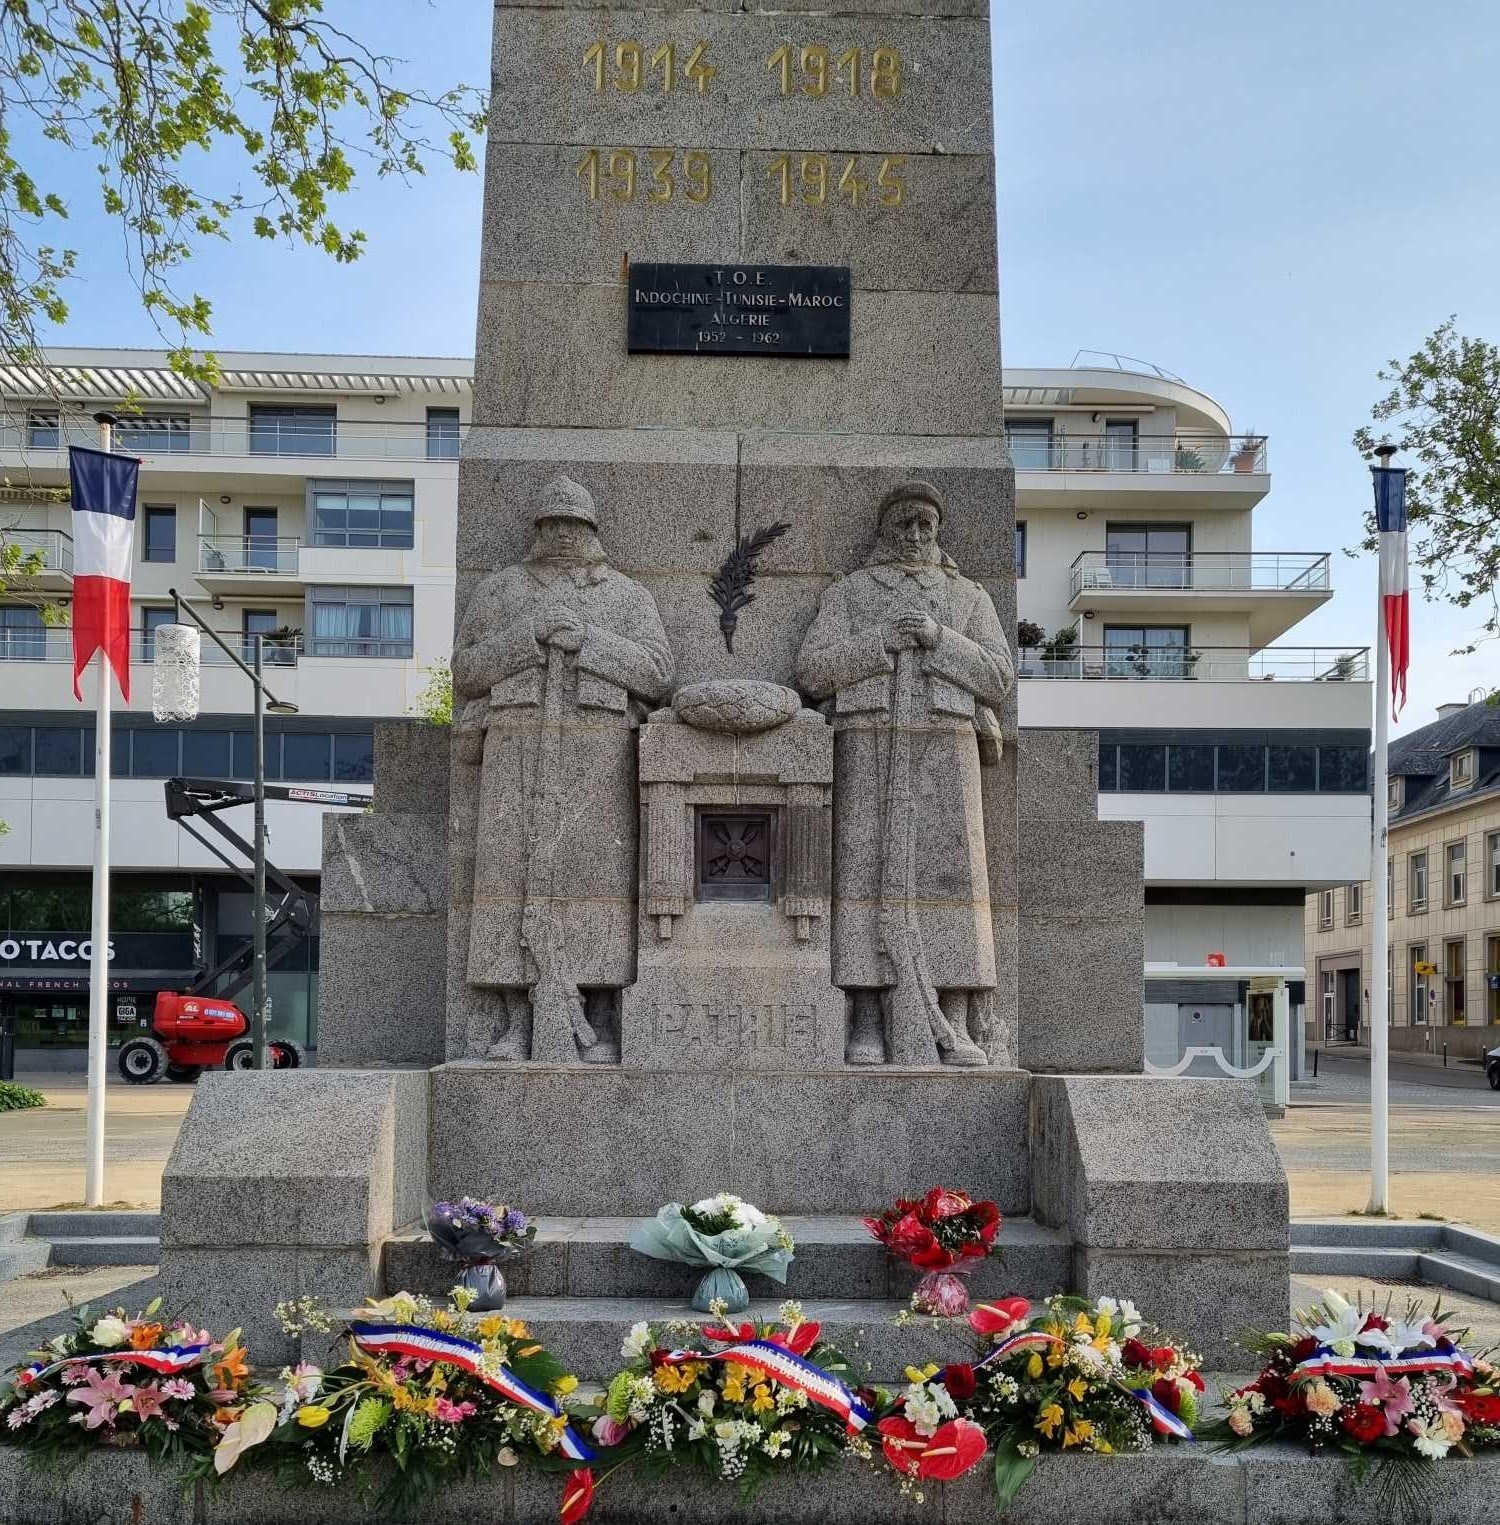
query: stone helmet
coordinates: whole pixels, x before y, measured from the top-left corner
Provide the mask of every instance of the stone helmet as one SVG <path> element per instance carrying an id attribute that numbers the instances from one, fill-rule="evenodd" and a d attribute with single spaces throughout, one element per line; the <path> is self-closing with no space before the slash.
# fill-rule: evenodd
<path id="1" fill-rule="evenodd" d="M 588 490 L 565 475 L 560 475 L 547 484 L 532 515 L 533 526 L 547 519 L 569 519 L 584 523 L 596 532 L 598 527 L 598 514 L 593 500 Z"/>
<path id="2" fill-rule="evenodd" d="M 888 512 L 893 508 L 906 503 L 919 502 L 931 507 L 936 513 L 941 524 L 945 507 L 942 496 L 932 484 L 920 479 L 912 479 L 901 483 L 886 493 L 879 506 L 878 525 L 883 527 Z"/>

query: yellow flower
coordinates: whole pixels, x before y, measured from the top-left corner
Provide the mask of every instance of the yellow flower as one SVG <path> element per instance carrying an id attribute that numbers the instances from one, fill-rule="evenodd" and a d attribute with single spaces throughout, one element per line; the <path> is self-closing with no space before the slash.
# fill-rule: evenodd
<path id="1" fill-rule="evenodd" d="M 518 1358 L 528 1358 L 537 1354 L 544 1348 L 541 1344 L 530 1344 L 517 1351 Z M 512 1335 L 517 1338 L 524 1337 L 524 1332 L 513 1331 Z"/>
<path id="2" fill-rule="evenodd" d="M 1029 1378 L 1033 1380 L 1039 1379 L 1043 1375 L 1044 1367 L 1043 1359 L 1039 1353 L 1033 1352 L 1028 1360 L 1027 1373 Z"/>
<path id="3" fill-rule="evenodd" d="M 1064 1432 L 1062 1443 L 1062 1448 L 1065 1450 L 1079 1444 L 1079 1437 L 1076 1430 L 1072 1428 L 1068 1428 Z"/>
<path id="4" fill-rule="evenodd" d="M 1106 1312 L 1101 1312 L 1096 1315 L 1095 1326 L 1096 1331 L 1099 1336 L 1108 1336 L 1112 1328 L 1112 1319 L 1110 1314 Z"/>
<path id="5" fill-rule="evenodd" d="M 509 1335 L 513 1338 L 519 1339 L 530 1338 L 530 1333 L 525 1321 L 517 1319 L 506 1319 L 505 1322 Z"/>
<path id="6" fill-rule="evenodd" d="M 1076 1317 L 1073 1328 L 1075 1333 L 1085 1334 L 1092 1338 L 1095 1331 L 1093 1324 L 1086 1313 L 1080 1312 Z"/>
<path id="7" fill-rule="evenodd" d="M 509 1321 L 499 1315 L 492 1315 L 481 1320 L 477 1326 L 477 1332 L 481 1340 L 495 1339 L 505 1331 Z"/>
<path id="8" fill-rule="evenodd" d="M 557 1396 L 565 1396 L 573 1392 L 579 1385 L 578 1378 L 574 1375 L 568 1374 L 558 1379 L 553 1385 L 553 1393 Z"/>
<path id="9" fill-rule="evenodd" d="M 724 1398 L 732 1402 L 743 1402 L 745 1398 L 745 1386 L 747 1379 L 754 1374 L 747 1368 L 731 1363 L 726 1366 L 721 1390 Z"/>
<path id="10" fill-rule="evenodd" d="M 1076 1402 L 1082 1402 L 1088 1392 L 1088 1385 L 1084 1378 L 1076 1377 L 1067 1385 L 1067 1390 Z"/>
<path id="11" fill-rule="evenodd" d="M 757 1385 L 754 1390 L 754 1395 L 751 1405 L 753 1413 L 762 1413 L 775 1409 L 775 1400 L 768 1385 L 763 1383 Z"/>
<path id="12" fill-rule="evenodd" d="M 297 1423 L 303 1427 L 311 1429 L 318 1428 L 325 1424 L 331 1416 L 331 1412 L 327 1407 L 319 1405 L 307 1405 L 298 1410 L 296 1416 Z"/>
<path id="13" fill-rule="evenodd" d="M 1048 1439 L 1052 1439 L 1056 1430 L 1064 1421 L 1064 1411 L 1059 1403 L 1053 1402 L 1042 1407 L 1035 1427 Z"/>
<path id="14" fill-rule="evenodd" d="M 1099 1439 L 1095 1439 L 1092 1448 L 1098 1454 L 1113 1454 L 1113 1448 L 1107 1440 Z"/>
<path id="15" fill-rule="evenodd" d="M 923 1368 L 919 1369 L 913 1366 L 906 1366 L 905 1371 L 905 1376 L 910 1383 L 917 1384 L 923 1383 L 933 1376 L 937 1374 L 940 1369 L 936 1363 L 930 1363 Z"/>
<path id="16" fill-rule="evenodd" d="M 422 1408 L 421 1401 L 412 1394 L 409 1389 L 401 1385 L 397 1385 L 391 1394 L 393 1406 L 396 1411 L 415 1410 Z"/>
<path id="17" fill-rule="evenodd" d="M 1081 1418 L 1076 1418 L 1072 1427 L 1074 1432 L 1080 1442 L 1088 1441 L 1094 1437 L 1095 1427 L 1091 1421 Z"/>

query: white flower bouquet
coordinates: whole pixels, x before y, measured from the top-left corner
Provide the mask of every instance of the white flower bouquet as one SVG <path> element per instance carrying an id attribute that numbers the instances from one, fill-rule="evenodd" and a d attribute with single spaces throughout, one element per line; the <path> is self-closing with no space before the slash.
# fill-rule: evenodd
<path id="1" fill-rule="evenodd" d="M 661 1208 L 655 1219 L 639 1224 L 630 1241 L 632 1249 L 655 1259 L 710 1268 L 693 1295 L 692 1306 L 700 1312 L 713 1311 L 721 1303 L 725 1312 L 739 1312 L 749 1305 L 749 1294 L 739 1270 L 762 1273 L 783 1284 L 794 1253 L 794 1240 L 777 1219 L 733 1194 L 721 1193 L 687 1206 L 672 1202 Z"/>

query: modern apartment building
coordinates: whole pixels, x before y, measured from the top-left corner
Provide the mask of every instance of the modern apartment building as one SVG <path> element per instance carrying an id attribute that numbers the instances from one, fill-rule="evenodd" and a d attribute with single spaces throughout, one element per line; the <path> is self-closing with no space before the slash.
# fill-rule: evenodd
<path id="1" fill-rule="evenodd" d="M 452 639 L 457 456 L 472 397 L 469 361 L 345 356 L 224 354 L 216 386 L 197 386 L 172 372 L 159 352 L 54 351 L 49 374 L 0 367 L 0 461 L 6 482 L 0 525 L 44 566 L 27 591 L 66 604 L 71 586 L 70 506 L 65 499 L 68 443 L 98 443 L 92 414 L 126 400 L 114 446 L 141 456 L 132 605 L 133 699 L 114 721 L 112 1026 L 116 1035 L 149 1020 L 154 991 L 182 986 L 250 933 L 249 896 L 210 854 L 165 815 L 163 779 L 176 774 L 243 779 L 251 775 L 251 683 L 205 639 L 200 718 L 189 726 L 157 726 L 150 715 L 153 630 L 173 615 L 170 589 L 178 589 L 245 658 L 260 634 L 271 690 L 300 713 L 268 721 L 267 778 L 285 783 L 369 783 L 373 718 L 408 714 L 432 663 L 447 657 Z M 31 603 L 0 597 L 0 819 L 10 829 L 0 840 L 0 1016 L 10 1018 L 29 1061 L 80 1062 L 86 1029 L 92 808 L 93 675 L 86 676 L 83 705 L 72 697 L 70 631 L 45 628 Z M 316 1045 L 316 937 L 271 972 L 272 1032 Z M 320 866 L 320 812 L 316 806 L 270 803 L 270 858 L 288 873 L 316 876 Z M 249 809 L 231 812 L 227 822 L 249 837 Z"/>
<path id="2" fill-rule="evenodd" d="M 1440 705 L 1437 720 L 1391 743 L 1389 759 L 1388 954 L 1386 971 L 1392 1049 L 1439 1051 L 1444 1044 L 1455 1057 L 1475 1057 L 1500 1041 L 1500 739 L 1500 709 L 1482 700 L 1476 703 Z M 1325 888 L 1309 896 L 1305 910 L 1309 971 L 1316 997 L 1316 1032 L 1326 1041 L 1367 1040 L 1372 967 L 1371 886 L 1367 880 Z"/>
<path id="3" fill-rule="evenodd" d="M 1006 370 L 1007 432 L 1017 466 L 1021 726 L 1098 729 L 1100 816 L 1146 822 L 1147 1061 L 1174 1067 L 1191 1047 L 1215 1048 L 1239 1069 L 1260 1064 L 1280 1020 L 1286 1020 L 1294 1074 L 1306 975 L 1302 925 L 1305 895 L 1369 871 L 1368 763 L 1372 701 L 1367 652 L 1297 645 L 1295 627 L 1334 595 L 1327 551 L 1256 547 L 1253 512 L 1271 490 L 1268 439 L 1235 431 L 1219 403 L 1173 376 L 1108 355 L 1064 370 Z"/>
<path id="4" fill-rule="evenodd" d="M 1288 643 L 1297 623 L 1333 595 L 1327 553 L 1254 550 L 1251 513 L 1271 489 L 1265 438 L 1235 434 L 1221 406 L 1178 379 L 1110 359 L 1091 366 L 1006 372 L 1008 428 L 1018 476 L 1021 724 L 1099 729 L 1101 815 L 1146 821 L 1148 1054 L 1172 1066 L 1188 1046 L 1218 1047 L 1234 1066 L 1252 1067 L 1269 1042 L 1272 1012 L 1302 1005 L 1304 896 L 1367 873 L 1369 685 L 1364 651 L 1324 651 Z M 48 499 L 66 482 L 66 444 L 96 439 L 93 411 L 134 399 L 115 441 L 143 457 L 133 602 L 137 688 L 115 736 L 116 1007 L 119 1031 L 148 1016 L 152 992 L 179 984 L 249 931 L 248 897 L 164 812 L 162 780 L 171 775 L 248 776 L 250 685 L 205 643 L 202 715 L 192 726 L 158 727 L 149 716 L 152 630 L 171 615 L 170 588 L 189 595 L 232 642 L 265 635 L 273 689 L 301 712 L 271 724 L 270 778 L 294 782 L 367 781 L 372 719 L 408 713 L 432 663 L 449 655 L 453 622 L 456 458 L 470 409 L 470 361 L 225 353 L 216 387 L 182 381 L 156 352 L 56 351 L 49 376 L 0 368 L 0 457 L 8 482 L 0 522 L 46 561 L 37 590 L 65 602 L 70 588 L 69 505 Z M 34 609 L 14 598 L 0 601 L 0 880 L 0 1012 L 15 1019 L 21 1045 L 79 1052 L 85 1019 L 92 762 L 91 706 L 71 697 L 68 631 L 44 629 Z M 316 1046 L 316 939 L 272 972 L 273 1031 Z M 301 875 L 318 873 L 320 830 L 315 806 L 271 804 L 272 860 Z"/>

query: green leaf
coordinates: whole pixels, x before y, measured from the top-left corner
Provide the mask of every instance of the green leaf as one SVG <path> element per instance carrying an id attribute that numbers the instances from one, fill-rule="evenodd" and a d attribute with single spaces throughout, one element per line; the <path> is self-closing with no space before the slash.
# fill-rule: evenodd
<path id="1" fill-rule="evenodd" d="M 994 1475 L 997 1514 L 1005 1510 L 1034 1470 L 1036 1459 L 1021 1455 L 1013 1437 L 1007 1433 L 995 1443 Z"/>

